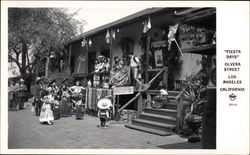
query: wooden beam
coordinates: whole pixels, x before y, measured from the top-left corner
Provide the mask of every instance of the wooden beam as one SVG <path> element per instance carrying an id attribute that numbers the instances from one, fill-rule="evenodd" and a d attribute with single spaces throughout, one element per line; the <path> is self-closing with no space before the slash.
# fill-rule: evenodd
<path id="1" fill-rule="evenodd" d="M 139 116 L 142 112 L 143 108 L 142 110 L 142 95 L 140 93 L 138 100 L 137 111 L 138 111 L 137 115 L 139 118 Z"/>
<path id="2" fill-rule="evenodd" d="M 149 67 L 149 58 L 150 44 L 150 30 L 148 30 L 147 35 L 146 50 L 146 54 L 145 52 L 146 56 L 146 62 L 145 77 L 145 82 L 147 83 L 149 80 L 148 70 L 147 70 Z"/>

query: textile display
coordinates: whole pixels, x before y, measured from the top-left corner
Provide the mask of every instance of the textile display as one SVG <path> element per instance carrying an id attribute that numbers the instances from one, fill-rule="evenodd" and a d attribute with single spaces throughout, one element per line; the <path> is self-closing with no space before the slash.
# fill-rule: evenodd
<path id="1" fill-rule="evenodd" d="M 129 69 L 128 69 L 124 67 L 125 68 L 113 68 L 111 72 L 110 83 L 115 86 L 123 86 L 128 84 L 129 82 Z"/>
<path id="2" fill-rule="evenodd" d="M 108 89 L 96 88 L 90 88 L 86 91 L 88 91 L 87 94 L 88 98 L 87 96 L 87 109 L 92 110 L 93 110 L 97 111 L 98 107 L 97 106 L 97 102 L 101 99 L 107 96 L 113 95 L 112 94 L 112 89 Z"/>

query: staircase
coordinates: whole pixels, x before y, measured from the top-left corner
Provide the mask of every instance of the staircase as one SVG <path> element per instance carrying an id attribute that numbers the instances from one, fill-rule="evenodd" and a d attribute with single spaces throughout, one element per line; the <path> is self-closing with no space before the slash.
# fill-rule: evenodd
<path id="1" fill-rule="evenodd" d="M 129 128 L 145 132 L 163 136 L 167 136 L 172 135 L 176 128 L 177 120 L 177 103 L 175 97 L 181 92 L 177 91 L 169 91 L 168 102 L 162 109 L 157 109 L 149 107 L 145 108 L 142 113 L 141 113 L 137 119 L 132 120 L 131 124 L 124 125 L 128 128 Z"/>

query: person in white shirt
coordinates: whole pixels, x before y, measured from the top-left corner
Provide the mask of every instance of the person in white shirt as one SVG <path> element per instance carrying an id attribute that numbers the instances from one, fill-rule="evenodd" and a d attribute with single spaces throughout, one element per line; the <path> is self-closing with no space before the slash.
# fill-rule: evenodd
<path id="1" fill-rule="evenodd" d="M 130 59 L 130 66 L 132 70 L 133 76 L 133 77 L 138 84 L 139 84 L 139 88 L 141 88 L 142 84 L 140 80 L 139 79 L 139 71 L 140 61 L 138 57 L 131 54 L 129 55 Z"/>

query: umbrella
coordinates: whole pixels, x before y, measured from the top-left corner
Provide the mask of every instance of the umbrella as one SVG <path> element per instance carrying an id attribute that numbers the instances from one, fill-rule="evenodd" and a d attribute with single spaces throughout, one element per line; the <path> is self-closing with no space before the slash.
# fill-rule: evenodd
<path id="1" fill-rule="evenodd" d="M 107 109 L 112 106 L 111 100 L 107 98 L 103 98 L 99 100 L 97 104 L 97 107 L 101 109 Z"/>

